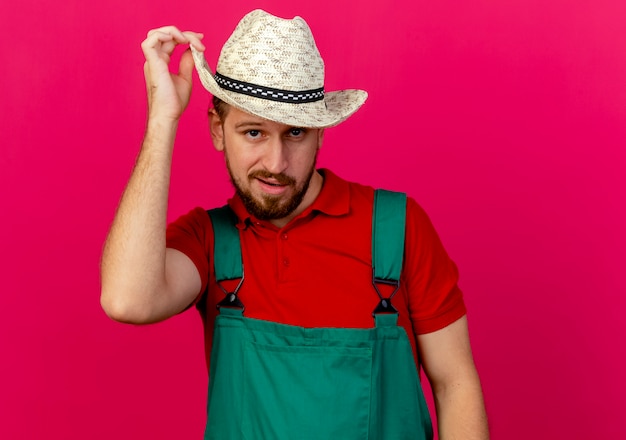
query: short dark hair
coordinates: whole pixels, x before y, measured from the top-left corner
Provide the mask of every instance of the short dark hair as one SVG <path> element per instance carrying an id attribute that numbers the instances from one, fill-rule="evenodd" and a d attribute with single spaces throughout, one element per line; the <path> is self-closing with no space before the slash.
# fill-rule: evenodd
<path id="1" fill-rule="evenodd" d="M 215 96 L 213 96 L 212 101 L 212 105 L 221 121 L 224 121 L 225 117 L 227 116 L 230 106 L 226 103 L 220 99 Z"/>

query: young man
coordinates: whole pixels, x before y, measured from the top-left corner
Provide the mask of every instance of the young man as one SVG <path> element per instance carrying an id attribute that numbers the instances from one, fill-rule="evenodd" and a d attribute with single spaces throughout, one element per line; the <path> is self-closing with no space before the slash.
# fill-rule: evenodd
<path id="1" fill-rule="evenodd" d="M 287 21 L 258 10 L 245 16 L 224 46 L 214 75 L 203 57 L 202 34 L 166 27 L 150 31 L 143 45 L 149 114 L 144 143 L 105 245 L 102 262 L 102 305 L 109 316 L 121 322 L 148 323 L 163 320 L 195 304 L 204 320 L 210 383 L 206 439 L 266 438 L 271 439 L 397 439 L 432 438 L 432 432 L 418 377 L 419 366 L 423 367 L 434 390 L 440 438 L 486 439 L 488 434 L 480 384 L 471 355 L 464 304 L 457 283 L 457 273 L 424 212 L 412 199 L 396 194 L 379 194 L 369 187 L 344 181 L 330 171 L 314 167 L 325 129 L 344 121 L 363 104 L 368 94 L 359 90 L 324 92 L 324 66 L 307 24 L 299 17 Z M 209 113 L 211 135 L 216 149 L 222 153 L 236 191 L 227 208 L 207 212 L 199 207 L 166 227 L 166 215 L 172 151 L 179 120 L 189 100 L 194 62 L 203 84 L 214 96 L 214 107 Z M 182 57 L 178 75 L 169 71 L 169 58 L 178 44 L 192 46 Z"/>

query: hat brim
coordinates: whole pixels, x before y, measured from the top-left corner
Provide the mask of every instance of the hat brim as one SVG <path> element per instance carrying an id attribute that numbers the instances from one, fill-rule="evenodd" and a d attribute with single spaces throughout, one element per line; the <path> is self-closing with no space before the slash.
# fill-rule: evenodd
<path id="1" fill-rule="evenodd" d="M 258 116 L 262 118 L 292 126 L 314 128 L 325 128 L 337 125 L 345 120 L 358 110 L 367 98 L 367 91 L 352 89 L 325 93 L 323 100 L 305 103 L 292 103 L 272 101 L 223 89 L 217 84 L 205 58 L 203 53 L 198 51 L 191 47 L 195 66 L 203 86 L 212 94 L 226 103 L 234 106 L 245 112 Z"/>

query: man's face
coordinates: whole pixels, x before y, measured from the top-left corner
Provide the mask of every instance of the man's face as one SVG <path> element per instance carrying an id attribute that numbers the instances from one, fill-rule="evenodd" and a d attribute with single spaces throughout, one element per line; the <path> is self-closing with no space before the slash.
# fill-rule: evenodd
<path id="1" fill-rule="evenodd" d="M 216 114 L 211 113 L 211 132 L 216 149 L 224 152 L 227 166 L 232 182 L 250 214 L 260 219 L 269 220 L 281 227 L 310 205 L 321 189 L 322 178 L 315 170 L 316 157 L 323 138 L 323 130 L 294 127 L 266 120 L 244 112 L 231 106 L 222 122 Z"/>

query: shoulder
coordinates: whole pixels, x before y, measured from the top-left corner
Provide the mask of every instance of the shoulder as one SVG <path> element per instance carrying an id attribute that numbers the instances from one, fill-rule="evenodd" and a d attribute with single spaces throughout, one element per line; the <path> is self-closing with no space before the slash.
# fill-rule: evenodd
<path id="1" fill-rule="evenodd" d="M 193 230 L 200 231 L 211 226 L 210 218 L 205 209 L 201 207 L 197 207 L 178 217 L 168 225 L 168 232 L 171 230 Z"/>
<path id="2" fill-rule="evenodd" d="M 407 224 L 411 226 L 411 227 L 432 228 L 434 229 L 431 221 L 429 216 L 425 210 L 415 199 L 411 197 L 407 197 L 407 204 L 406 208 L 407 214 Z"/>
<path id="3" fill-rule="evenodd" d="M 186 253 L 185 250 L 191 247 L 198 247 L 207 250 L 212 248 L 213 238 L 213 229 L 210 218 L 206 210 L 201 207 L 197 207 L 179 217 L 167 225 L 166 233 L 167 247 L 171 247 L 176 248 Z"/>

